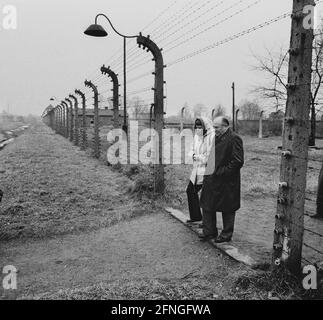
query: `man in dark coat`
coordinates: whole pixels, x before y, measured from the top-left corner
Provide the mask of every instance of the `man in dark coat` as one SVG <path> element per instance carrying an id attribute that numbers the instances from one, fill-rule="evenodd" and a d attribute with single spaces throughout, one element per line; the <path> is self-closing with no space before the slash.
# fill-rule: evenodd
<path id="1" fill-rule="evenodd" d="M 203 241 L 214 237 L 217 243 L 226 242 L 231 240 L 234 229 L 235 216 L 236 212 L 240 207 L 241 185 L 240 170 L 244 163 L 244 155 L 242 139 L 236 134 L 232 130 L 229 126 L 229 121 L 224 117 L 217 117 L 214 121 L 214 127 L 216 134 L 209 157 L 204 178 L 200 204 L 203 211 L 203 234 L 200 236 Z M 222 211 L 223 223 L 223 232 L 218 236 L 216 213 Z"/>
<path id="2" fill-rule="evenodd" d="M 322 165 L 319 177 L 318 186 L 317 197 L 316 206 L 317 204 L 316 214 L 312 216 L 312 218 L 323 219 L 323 163 Z"/>

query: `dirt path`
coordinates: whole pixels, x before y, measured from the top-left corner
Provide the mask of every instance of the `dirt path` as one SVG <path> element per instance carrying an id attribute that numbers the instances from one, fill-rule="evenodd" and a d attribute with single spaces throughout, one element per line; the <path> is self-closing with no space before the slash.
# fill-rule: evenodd
<path id="1" fill-rule="evenodd" d="M 224 297 L 229 293 L 222 288 L 224 278 L 243 271 L 245 268 L 226 257 L 207 244 L 200 242 L 196 236 L 165 213 L 151 216 L 147 215 L 131 221 L 123 222 L 111 227 L 97 232 L 78 235 L 68 235 L 63 237 L 41 241 L 11 242 L 3 246 L 1 252 L 1 261 L 15 266 L 19 269 L 17 296 L 27 295 L 31 296 L 46 292 L 55 292 L 61 289 L 67 289 L 90 286 L 100 283 L 113 283 L 117 281 L 124 283 L 129 281 L 150 280 L 175 280 L 180 282 L 189 277 L 209 277 L 213 279 L 209 283 L 211 292 L 216 293 Z M 211 298 L 210 293 L 206 291 L 204 298 Z"/>

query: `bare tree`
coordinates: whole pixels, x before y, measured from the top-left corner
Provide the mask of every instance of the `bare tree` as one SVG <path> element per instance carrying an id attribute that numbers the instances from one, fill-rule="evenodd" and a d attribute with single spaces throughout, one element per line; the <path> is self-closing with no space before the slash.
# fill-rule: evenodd
<path id="1" fill-rule="evenodd" d="M 254 56 L 258 64 L 252 68 L 267 75 L 268 77 L 268 82 L 264 85 L 258 86 L 253 89 L 253 92 L 258 94 L 264 98 L 274 101 L 276 112 L 279 111 L 279 108 L 285 107 L 287 98 L 287 87 L 288 79 L 287 75 L 289 59 L 289 50 L 280 49 L 277 55 L 267 50 L 267 55 L 265 58 L 254 55 Z M 317 30 L 313 44 L 313 48 L 306 48 L 309 50 L 313 50 L 312 80 L 311 85 L 312 85 L 311 92 L 311 128 L 310 133 L 309 146 L 315 146 L 316 126 L 316 115 L 321 112 L 323 108 L 321 87 L 323 75 L 323 26 L 322 22 L 320 28 Z"/>
<path id="2" fill-rule="evenodd" d="M 312 75 L 311 103 L 311 129 L 310 133 L 309 146 L 315 146 L 316 130 L 316 117 L 318 113 L 322 110 L 322 106 L 320 103 L 320 98 L 323 73 L 323 24 L 321 24 L 317 34 L 314 39 L 313 46 L 314 46 L 313 51 L 313 55 L 314 57 L 312 69 L 313 70 Z"/>
<path id="3" fill-rule="evenodd" d="M 253 68 L 267 75 L 269 79 L 266 85 L 257 86 L 253 91 L 265 98 L 273 101 L 277 112 L 281 108 L 285 108 L 287 97 L 287 84 L 288 80 L 287 75 L 288 67 L 289 51 L 282 49 L 276 54 L 274 54 L 267 49 L 267 54 L 266 58 L 255 56 L 257 63 Z M 309 50 L 313 50 L 312 77 L 311 86 L 312 84 L 311 93 L 311 127 L 309 143 L 310 146 L 315 146 L 316 126 L 316 116 L 323 111 L 323 101 L 321 88 L 323 75 L 323 25 L 322 21 L 320 26 L 316 31 L 316 32 L 313 44 L 313 48 L 306 48 Z"/>
<path id="4" fill-rule="evenodd" d="M 259 105 L 255 102 L 245 100 L 240 106 L 239 108 L 241 113 L 244 120 L 258 120 L 262 111 Z"/>
<path id="5" fill-rule="evenodd" d="M 280 107 L 286 106 L 287 94 L 287 81 L 288 59 L 288 51 L 281 48 L 278 53 L 273 53 L 268 49 L 266 49 L 266 57 L 254 56 L 258 64 L 252 68 L 268 76 L 268 80 L 266 84 L 257 86 L 253 90 L 253 92 L 258 94 L 263 98 L 273 101 L 275 108 L 276 113 Z"/>

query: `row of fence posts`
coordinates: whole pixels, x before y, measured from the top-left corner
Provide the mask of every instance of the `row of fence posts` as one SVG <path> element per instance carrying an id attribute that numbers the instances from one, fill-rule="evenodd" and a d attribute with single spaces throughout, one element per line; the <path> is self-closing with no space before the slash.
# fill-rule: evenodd
<path id="1" fill-rule="evenodd" d="M 71 94 L 55 107 L 46 109 L 42 116 L 44 122 L 56 132 L 62 135 L 84 150 L 90 145 L 87 136 L 87 107 L 85 93 L 78 89 L 72 94 Z M 156 156 L 158 161 L 155 161 L 154 170 L 154 189 L 156 193 L 163 193 L 165 188 L 164 176 L 163 153 L 163 136 L 162 131 L 164 127 L 164 91 L 164 69 L 165 67 L 163 59 L 162 50 L 151 40 L 149 36 L 145 37 L 140 33 L 137 37 L 137 43 L 139 47 L 151 53 L 154 58 L 151 60 L 155 62 L 155 70 L 153 74 L 155 78 L 153 90 L 154 92 L 154 103 L 152 104 L 151 113 L 153 112 L 154 123 L 154 127 L 159 137 L 159 143 L 156 139 Z M 100 125 L 99 94 L 97 86 L 91 81 L 86 80 L 84 83 L 85 87 L 92 89 L 94 96 L 94 120 L 94 131 L 92 145 L 95 158 L 100 158 L 101 153 L 100 138 Z M 104 65 L 100 68 L 101 73 L 110 77 L 113 84 L 113 122 L 114 128 L 121 128 L 119 116 L 119 84 L 118 75 L 108 67 L 107 69 Z M 82 102 L 82 108 L 79 110 L 79 104 L 78 97 L 80 97 Z M 129 147 L 129 132 L 126 132 L 127 140 Z M 81 124 L 79 118 L 81 113 Z"/>
<path id="2" fill-rule="evenodd" d="M 75 146 L 80 146 L 83 151 L 90 145 L 88 140 L 87 127 L 87 111 L 86 98 L 85 93 L 80 90 L 75 90 L 75 94 L 71 94 L 57 106 L 50 109 L 43 116 L 43 121 L 57 133 L 60 134 L 71 141 Z M 99 111 L 98 91 L 96 86 L 90 81 L 85 80 L 84 85 L 92 89 L 94 94 L 94 113 L 93 120 L 94 126 L 94 131 L 92 144 L 95 158 L 99 158 L 101 153 L 100 146 L 100 134 Z M 114 125 L 116 128 L 119 121 L 119 104 L 117 99 L 117 107 L 114 113 Z M 79 108 L 78 96 L 81 100 L 82 108 Z"/>
<path id="3" fill-rule="evenodd" d="M 232 121 L 232 128 L 234 128 L 234 131 L 238 133 L 239 129 L 238 122 L 238 117 L 240 110 L 241 109 L 234 109 L 235 116 Z M 263 137 L 263 119 L 264 111 L 261 111 L 260 114 L 259 121 L 259 125 L 258 138 L 262 139 Z M 183 107 L 181 110 L 180 125 L 180 129 L 182 132 L 184 128 L 185 112 L 186 107 Z M 212 109 L 211 115 L 211 119 L 212 121 L 215 119 L 216 115 L 216 109 Z M 282 128 L 284 128 L 285 119 L 284 121 L 284 119 L 282 120 L 283 124 Z M 151 110 L 150 113 L 150 124 L 152 120 L 151 119 Z M 234 121 L 234 126 L 233 124 Z"/>

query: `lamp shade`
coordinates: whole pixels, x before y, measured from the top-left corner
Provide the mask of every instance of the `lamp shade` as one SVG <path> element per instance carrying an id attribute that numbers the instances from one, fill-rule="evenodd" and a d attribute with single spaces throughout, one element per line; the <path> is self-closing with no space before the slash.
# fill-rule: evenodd
<path id="1" fill-rule="evenodd" d="M 84 33 L 85 34 L 89 36 L 98 37 L 106 37 L 108 34 L 101 25 L 97 24 L 93 24 L 89 26 Z"/>

